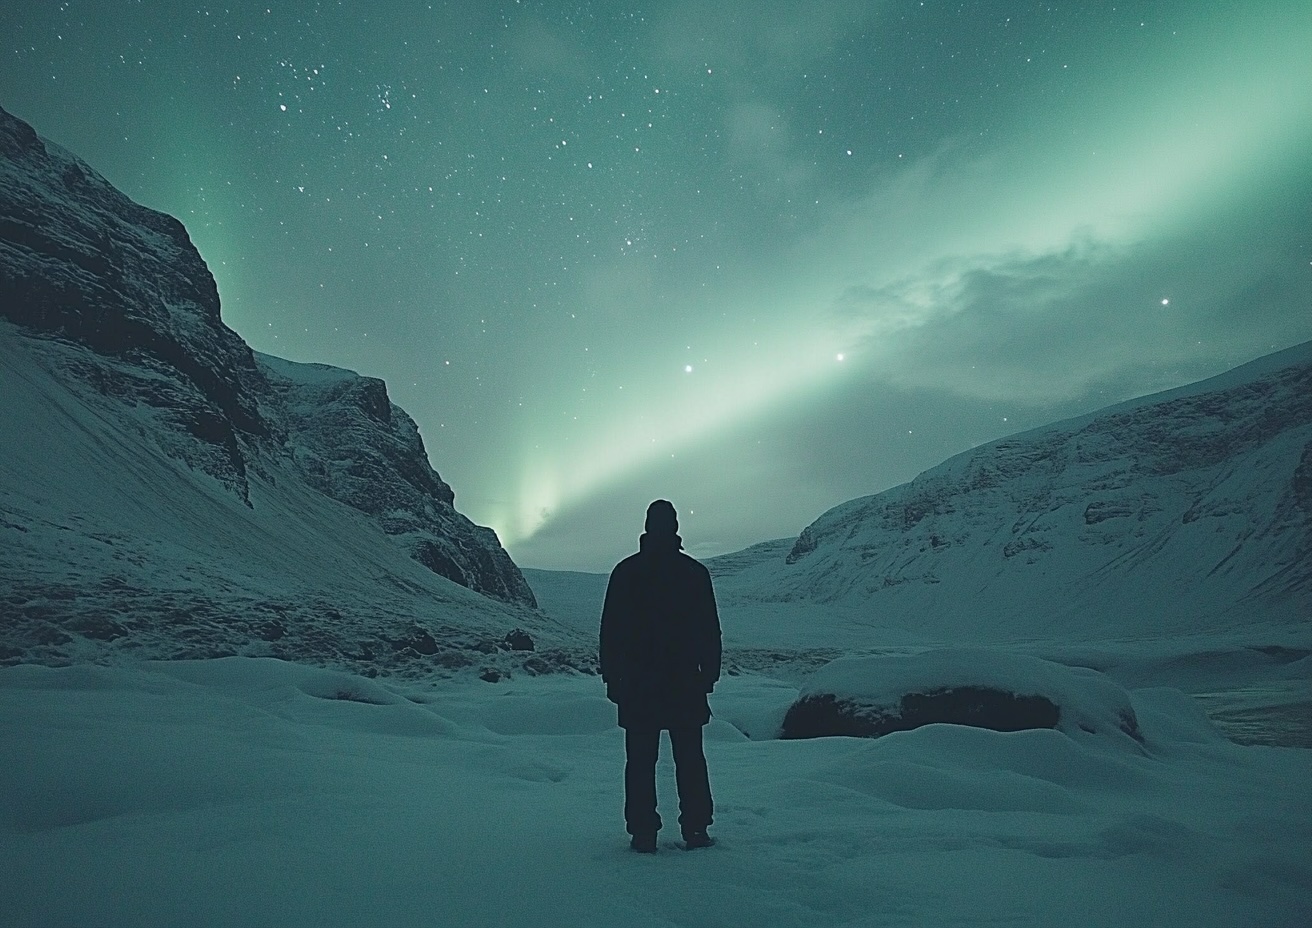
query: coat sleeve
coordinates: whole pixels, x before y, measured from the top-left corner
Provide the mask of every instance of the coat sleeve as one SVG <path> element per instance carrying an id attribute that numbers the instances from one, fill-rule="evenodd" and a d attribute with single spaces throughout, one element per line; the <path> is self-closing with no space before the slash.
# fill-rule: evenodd
<path id="1" fill-rule="evenodd" d="M 623 619 L 623 582 L 618 569 L 611 573 L 606 592 L 602 612 L 599 640 L 599 652 L 600 668 L 603 682 L 608 683 L 617 681 L 625 677 L 624 652 L 621 642 Z"/>
<path id="2" fill-rule="evenodd" d="M 703 607 L 702 638 L 699 657 L 701 671 L 707 692 L 711 691 L 720 678 L 722 666 L 722 635 L 710 572 L 703 567 L 702 574 L 703 588 L 702 593 Z"/>

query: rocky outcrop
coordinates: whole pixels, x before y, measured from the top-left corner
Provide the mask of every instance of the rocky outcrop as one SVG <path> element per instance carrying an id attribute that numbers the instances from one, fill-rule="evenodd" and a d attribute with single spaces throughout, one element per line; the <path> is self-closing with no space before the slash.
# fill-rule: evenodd
<path id="1" fill-rule="evenodd" d="M 787 711 L 779 737 L 787 739 L 844 736 L 875 738 L 932 724 L 957 724 L 1003 732 L 1053 728 L 1072 736 L 1099 735 L 1143 740 L 1130 695 L 1108 678 L 1090 669 L 1067 667 L 1030 656 L 979 649 L 947 649 L 919 653 L 842 658 L 814 671 L 806 680 L 798 698 Z"/>
<path id="2" fill-rule="evenodd" d="M 475 525 L 455 509 L 453 492 L 430 466 L 415 423 L 389 400 L 383 382 L 319 365 L 298 365 L 255 354 L 221 319 L 216 283 L 180 221 L 134 203 L 74 156 L 40 138 L 29 126 L 0 109 L 0 316 L 30 332 L 83 350 L 57 352 L 61 376 L 82 385 L 80 397 L 129 423 L 163 454 L 212 479 L 248 507 L 257 505 L 252 483 L 298 474 L 311 489 L 369 516 L 415 560 L 442 577 L 502 601 L 533 606 L 533 594 L 492 531 Z"/>
<path id="3" fill-rule="evenodd" d="M 29 126 L 0 109 L 0 314 L 20 325 L 86 346 L 92 352 L 75 372 L 104 396 L 142 408 L 157 423 L 166 451 L 223 482 L 245 499 L 248 493 L 243 443 L 270 435 L 257 401 L 263 385 L 248 346 L 221 322 L 216 284 L 180 221 L 134 203 L 78 159 L 38 137 Z"/>
<path id="4" fill-rule="evenodd" d="M 1023 695 L 982 687 L 964 686 L 904 694 L 895 706 L 867 706 L 857 701 L 839 698 L 831 694 L 809 696 L 796 701 L 786 713 L 781 734 L 782 739 L 844 736 L 873 738 L 900 731 L 908 731 L 929 724 L 960 724 L 1002 732 L 1055 728 L 1060 718 L 1060 709 L 1044 696 Z"/>
<path id="5" fill-rule="evenodd" d="M 477 526 L 454 509 L 454 492 L 429 465 L 416 423 L 399 407 L 390 402 L 384 382 L 325 365 L 300 364 L 261 354 L 256 357 L 278 403 L 284 446 L 308 484 L 328 496 L 369 515 L 415 559 L 434 572 L 473 590 L 502 600 L 535 605 L 533 593 L 491 529 Z"/>

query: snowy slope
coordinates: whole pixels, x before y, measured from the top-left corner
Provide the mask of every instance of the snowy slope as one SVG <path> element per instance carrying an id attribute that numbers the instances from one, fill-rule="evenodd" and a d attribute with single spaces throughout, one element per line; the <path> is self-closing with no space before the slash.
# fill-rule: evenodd
<path id="1" fill-rule="evenodd" d="M 495 646 L 512 629 L 521 625 L 545 645 L 576 647 L 578 636 L 522 605 L 497 602 L 444 579 L 409 557 L 367 515 L 310 487 L 292 462 L 266 458 L 249 478 L 248 500 L 159 449 L 148 413 L 144 422 L 110 398 L 96 402 L 61 372 L 86 352 L 79 346 L 25 336 L 0 322 L 0 363 L 7 401 L 0 405 L 0 434 L 22 438 L 6 442 L 0 458 L 0 613 L 0 645 L 4 659 L 55 663 L 83 659 L 200 657 L 237 653 L 274 655 L 317 663 L 421 673 L 448 666 L 503 666 L 509 657 Z"/>
<path id="2" fill-rule="evenodd" d="M 1286 350 L 1208 381 L 981 446 L 933 468 L 906 485 L 837 506 L 804 530 L 785 557 L 777 548 L 741 554 L 717 586 L 728 603 L 818 605 L 867 623 L 876 645 L 879 633 L 914 633 L 929 640 L 1077 640 L 1188 635 L 1224 629 L 1261 629 L 1275 641 L 1292 636 L 1306 645 L 1312 620 L 1312 343 Z"/>

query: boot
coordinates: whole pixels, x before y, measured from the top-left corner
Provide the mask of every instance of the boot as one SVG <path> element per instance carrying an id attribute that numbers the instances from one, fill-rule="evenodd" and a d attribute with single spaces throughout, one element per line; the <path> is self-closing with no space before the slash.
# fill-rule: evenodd
<path id="1" fill-rule="evenodd" d="M 714 845 L 715 841 L 707 832 L 705 829 L 699 829 L 684 834 L 685 848 L 691 850 L 710 847 Z"/>
<path id="2" fill-rule="evenodd" d="M 657 840 L 655 834 L 632 835 L 630 845 L 631 849 L 640 853 L 655 853 L 657 849 Z"/>

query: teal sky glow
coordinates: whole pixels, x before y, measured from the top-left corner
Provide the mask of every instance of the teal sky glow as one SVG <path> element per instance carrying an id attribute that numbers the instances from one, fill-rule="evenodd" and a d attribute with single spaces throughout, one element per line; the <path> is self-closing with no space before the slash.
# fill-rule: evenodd
<path id="1" fill-rule="evenodd" d="M 220 5 L 72 0 L 6 5 L 0 12 L 0 104 L 85 159 L 132 197 L 182 218 L 219 282 L 225 320 L 258 350 L 377 375 L 418 422 L 435 467 L 455 489 L 460 510 L 496 530 L 521 565 L 602 570 L 633 548 L 647 501 L 666 496 L 678 505 L 689 550 L 704 556 L 795 533 L 832 504 L 886 488 L 981 441 L 1211 374 L 1312 335 L 1312 4 L 1290 0 L 1075 3 L 830 0 L 741 4 L 688 0 L 637 7 L 617 3 L 233 2 Z"/>

